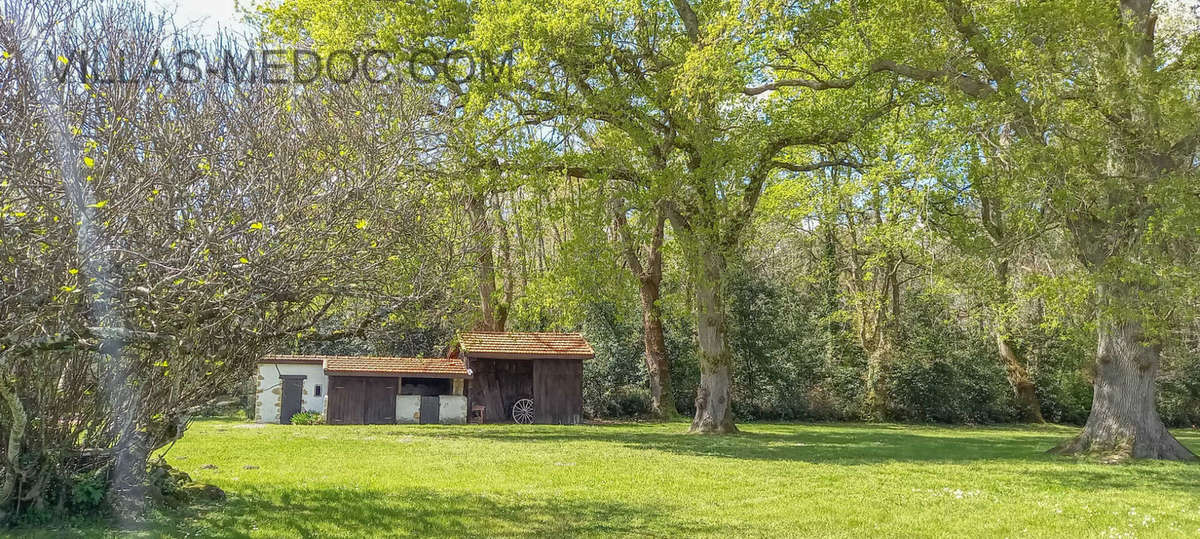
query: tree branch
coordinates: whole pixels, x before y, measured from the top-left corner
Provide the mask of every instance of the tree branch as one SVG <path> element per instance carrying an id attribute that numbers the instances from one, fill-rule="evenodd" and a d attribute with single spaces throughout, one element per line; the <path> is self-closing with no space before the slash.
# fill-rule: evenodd
<path id="1" fill-rule="evenodd" d="M 643 279 L 647 276 L 644 268 L 640 261 L 630 232 L 626 214 L 627 208 L 623 201 L 619 199 L 614 199 L 611 204 L 612 208 L 614 224 L 618 234 L 622 247 L 622 251 L 631 270 L 639 280 Z"/>
<path id="2" fill-rule="evenodd" d="M 662 210 L 671 223 L 674 228 L 682 232 L 689 233 L 693 230 L 689 219 L 677 209 L 673 201 L 665 200 L 661 205 Z"/>
<path id="3" fill-rule="evenodd" d="M 779 168 L 795 172 L 808 172 L 836 166 L 843 166 L 859 170 L 865 166 L 861 163 L 847 159 L 841 159 L 837 160 L 824 160 L 817 162 L 801 165 L 775 160 L 771 162 L 771 168 Z"/>
<path id="4" fill-rule="evenodd" d="M 969 12 L 960 0 L 943 0 L 947 14 L 958 32 L 964 40 L 974 51 L 992 79 L 998 81 L 1010 80 L 1013 72 L 996 57 L 990 43 L 985 40 L 978 28 L 969 17 Z"/>
<path id="5" fill-rule="evenodd" d="M 742 91 L 745 95 L 754 96 L 786 87 L 804 87 L 816 90 L 839 89 L 851 88 L 859 79 L 838 79 L 824 80 L 802 79 L 782 79 L 774 82 L 758 86 L 745 87 Z"/>
<path id="6" fill-rule="evenodd" d="M 947 69 L 934 71 L 896 63 L 889 60 L 878 60 L 872 63 L 871 69 L 872 73 L 887 71 L 915 80 L 926 82 L 947 82 L 971 97 L 982 98 L 995 93 L 994 89 L 985 82 L 973 78 L 963 73 L 956 73 Z"/>
<path id="7" fill-rule="evenodd" d="M 688 1 L 689 0 L 671 0 L 686 30 L 689 40 L 696 44 L 699 40 L 699 27 L 697 15 Z"/>

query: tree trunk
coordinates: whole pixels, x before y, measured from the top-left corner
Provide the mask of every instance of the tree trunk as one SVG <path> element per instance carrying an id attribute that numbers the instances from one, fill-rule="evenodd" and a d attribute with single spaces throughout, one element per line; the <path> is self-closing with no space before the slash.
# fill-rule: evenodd
<path id="1" fill-rule="evenodd" d="M 669 362 L 666 349 L 661 310 L 659 304 L 662 275 L 662 248 L 664 237 L 665 214 L 660 210 L 656 210 L 654 228 L 645 265 L 641 262 L 626 216 L 627 209 L 624 201 L 617 199 L 613 209 L 614 224 L 618 233 L 627 264 L 639 283 L 639 293 L 642 305 L 645 358 L 651 392 L 653 414 L 660 419 L 669 419 L 679 416 L 671 386 Z"/>
<path id="2" fill-rule="evenodd" d="M 1023 422 L 1045 424 L 1036 392 L 1036 387 L 1024 364 L 1011 347 L 1006 337 L 997 326 L 994 332 L 999 358 L 1006 369 L 1007 377 L 1013 390 Z M 985 227 L 991 236 L 994 244 L 1001 244 L 1006 241 L 1007 233 L 1004 227 L 1003 215 L 987 197 L 982 197 L 983 204 L 983 218 Z M 999 297 L 995 300 L 1001 304 L 1008 304 L 1013 301 L 1010 286 L 1009 264 L 1007 256 L 995 258 L 996 277 L 999 288 Z M 1000 324 L 1001 317 L 993 310 L 993 324 Z"/>
<path id="3" fill-rule="evenodd" d="M 1040 406 L 1040 402 L 1036 394 L 1035 385 L 1029 375 L 1027 370 L 1003 335 L 997 332 L 995 336 L 1001 361 L 1005 365 L 1008 379 L 1013 389 L 1021 415 L 1022 421 L 1030 423 L 1045 423 Z"/>
<path id="4" fill-rule="evenodd" d="M 136 526 L 145 515 L 147 503 L 147 465 L 150 449 L 147 433 L 136 427 L 132 419 L 124 430 L 115 451 L 116 459 L 110 473 L 109 483 L 110 487 L 109 497 L 114 516 L 122 527 L 128 529 Z"/>
<path id="5" fill-rule="evenodd" d="M 477 260 L 475 269 L 480 301 L 481 314 L 480 329 L 484 331 L 503 331 L 503 325 L 497 317 L 495 265 L 493 251 L 493 240 L 491 228 L 486 215 L 486 207 L 483 197 L 478 195 L 469 195 L 465 203 L 466 208 L 470 218 L 472 230 L 476 237 Z"/>
<path id="6" fill-rule="evenodd" d="M 1095 292 L 1101 309 L 1093 386 L 1095 395 L 1089 417 L 1080 435 L 1051 450 L 1061 454 L 1096 454 L 1107 460 L 1142 458 L 1173 460 L 1196 460 L 1196 456 L 1170 434 L 1156 411 L 1156 381 L 1160 365 L 1160 343 L 1148 339 L 1137 313 L 1145 306 L 1141 298 L 1155 290 L 1138 275 L 1107 276 Z M 1125 48 L 1117 88 L 1135 88 L 1134 98 L 1122 93 L 1111 116 L 1123 119 L 1120 131 L 1111 135 L 1107 176 L 1129 180 L 1106 191 L 1107 222 L 1094 215 L 1078 215 L 1068 222 L 1074 236 L 1076 254 L 1093 275 L 1103 275 L 1118 265 L 1111 263 L 1114 259 L 1123 263 L 1145 260 L 1136 250 L 1150 224 L 1144 216 L 1154 214 L 1152 187 L 1170 172 L 1162 169 L 1164 161 L 1145 155 L 1144 148 L 1154 148 L 1159 127 L 1159 110 L 1150 104 L 1161 98 L 1148 76 L 1155 71 L 1155 17 L 1151 0 L 1133 0 L 1120 2 L 1120 20 L 1131 33 L 1121 36 Z"/>
<path id="7" fill-rule="evenodd" d="M 840 360 L 838 346 L 838 340 L 843 328 L 835 316 L 841 307 L 840 302 L 840 291 L 837 255 L 836 231 L 833 224 L 833 219 L 825 215 L 821 226 L 824 230 L 824 249 L 822 259 L 822 270 L 825 275 L 823 290 L 824 299 L 823 326 L 825 343 L 824 350 L 824 364 L 826 371 L 831 373 Z"/>
<path id="8" fill-rule="evenodd" d="M 21 451 L 26 429 L 27 416 L 24 407 L 15 391 L 9 388 L 6 380 L 0 377 L 0 395 L 8 409 L 10 418 L 7 447 L 2 457 L 6 462 L 0 464 L 0 526 L 4 523 L 8 515 L 3 509 L 12 499 L 18 478 L 22 474 L 21 465 Z"/>
<path id="9" fill-rule="evenodd" d="M 727 329 L 722 297 L 722 285 L 725 268 L 724 256 L 714 249 L 699 252 L 701 268 L 700 277 L 696 283 L 697 317 L 697 327 L 700 349 L 700 381 L 695 402 L 695 414 L 690 432 L 708 434 L 736 433 L 737 429 L 733 422 L 731 406 L 732 358 L 727 342 Z"/>
<path id="10" fill-rule="evenodd" d="M 883 373 L 885 366 L 890 362 L 891 354 L 887 344 L 880 344 L 869 352 L 867 360 L 866 387 L 866 393 L 864 401 L 864 415 L 867 420 L 882 421 L 887 418 L 888 398 Z"/>
<path id="11" fill-rule="evenodd" d="M 1146 342 L 1142 326 L 1137 321 L 1115 320 L 1100 325 L 1095 372 L 1093 405 L 1087 422 L 1079 435 L 1055 448 L 1051 452 L 1069 455 L 1092 454 L 1114 461 L 1130 458 L 1145 458 L 1175 460 L 1195 460 L 1196 456 L 1171 435 L 1157 414 L 1155 398 L 1156 383 L 1160 362 L 1159 345 Z M 1104 297 L 1104 288 L 1098 292 Z"/>
<path id="12" fill-rule="evenodd" d="M 640 282 L 640 297 L 642 303 L 645 357 L 651 392 L 652 412 L 659 419 L 670 419 L 678 416 L 671 384 L 669 362 L 667 354 L 662 317 L 658 302 L 660 295 L 659 283 L 643 279 Z"/>
<path id="13" fill-rule="evenodd" d="M 874 282 L 868 281 L 865 285 L 877 299 L 874 303 L 858 306 L 861 312 L 859 316 L 860 324 L 859 334 L 862 348 L 867 355 L 867 371 L 865 377 L 865 391 L 863 406 L 863 415 L 866 420 L 882 421 L 887 419 L 890 397 L 886 384 L 885 371 L 892 364 L 899 336 L 896 326 L 899 318 L 899 284 L 895 274 L 896 265 L 888 254 L 884 267 L 890 272 L 884 279 L 875 279 L 882 284 L 882 288 L 876 290 Z"/>

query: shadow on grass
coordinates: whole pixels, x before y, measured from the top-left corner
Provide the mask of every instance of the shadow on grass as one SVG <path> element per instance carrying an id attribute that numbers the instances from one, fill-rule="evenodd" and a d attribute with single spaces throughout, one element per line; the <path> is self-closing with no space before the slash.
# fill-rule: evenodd
<path id="1" fill-rule="evenodd" d="M 664 432 L 639 432 L 622 425 L 594 425 L 571 427 L 517 427 L 465 428 L 443 427 L 427 434 L 439 438 L 461 438 L 520 443 L 538 443 L 590 442 L 618 444 L 631 449 L 660 451 L 684 455 L 756 460 L 777 460 L 798 461 L 816 464 L 873 465 L 891 461 L 958 463 L 1001 460 L 1012 461 L 1070 461 L 1061 457 L 1049 455 L 1045 452 L 1073 434 L 1075 430 L 1052 426 L 993 427 L 976 429 L 934 428 L 923 426 L 856 424 L 816 425 L 789 425 L 785 432 L 778 432 L 778 425 L 760 425 L 748 424 L 740 434 L 727 436 L 703 436 Z M 1200 438 L 1189 433 L 1179 437 L 1193 449 L 1200 449 Z M 941 434 L 961 430 L 961 434 Z M 1200 466 L 1194 470 L 1200 478 Z M 421 434 L 414 430 L 405 434 Z"/>
<path id="2" fill-rule="evenodd" d="M 509 497 L 440 492 L 428 489 L 408 489 L 393 492 L 321 488 L 296 488 L 281 490 L 241 490 L 215 511 L 201 511 L 188 516 L 176 515 L 173 525 L 180 535 L 212 537 L 247 537 L 253 534 L 284 537 L 465 536 L 514 536 L 641 535 L 709 535 L 734 532 L 703 523 L 682 521 L 650 507 L 605 501 L 549 499 L 542 497 Z M 263 530 L 256 530 L 255 523 L 270 523 Z"/>
<path id="3" fill-rule="evenodd" d="M 960 436 L 946 436 L 913 430 L 875 426 L 848 429 L 840 424 L 834 432 L 820 428 L 799 428 L 787 433 L 744 430 L 741 434 L 725 436 L 702 436 L 680 433 L 646 432 L 630 432 L 618 427 L 596 426 L 538 429 L 441 429 L 428 435 L 438 438 L 458 438 L 520 443 L 540 443 L 591 442 L 617 444 L 635 450 L 654 450 L 686 455 L 756 460 L 786 460 L 847 465 L 869 465 L 889 461 L 926 461 L 965 462 L 982 460 L 1044 458 L 1044 451 L 1063 439 L 1063 433 L 1054 432 L 1032 435 L 1011 436 L 1002 431 L 994 433 L 974 432 Z"/>

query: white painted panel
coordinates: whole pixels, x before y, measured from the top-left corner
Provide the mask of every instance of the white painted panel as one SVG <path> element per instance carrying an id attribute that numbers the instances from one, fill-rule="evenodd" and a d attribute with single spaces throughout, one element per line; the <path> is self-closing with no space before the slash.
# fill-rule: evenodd
<path id="1" fill-rule="evenodd" d="M 449 395 L 441 395 L 439 398 L 439 422 L 445 424 L 462 424 L 466 423 L 467 417 L 467 399 L 465 396 Z"/>
<path id="2" fill-rule="evenodd" d="M 420 408 L 421 396 L 417 395 L 399 395 L 395 398 L 397 407 L 396 416 L 397 423 L 418 423 L 420 418 Z"/>
<path id="3" fill-rule="evenodd" d="M 305 375 L 301 407 L 302 411 L 312 411 L 325 414 L 325 397 L 328 387 L 322 364 L 278 364 L 268 363 L 258 365 L 255 414 L 254 421 L 262 423 L 278 423 L 281 405 L 281 396 L 282 390 L 281 375 Z M 319 384 L 321 388 L 321 395 L 316 397 L 316 388 Z"/>

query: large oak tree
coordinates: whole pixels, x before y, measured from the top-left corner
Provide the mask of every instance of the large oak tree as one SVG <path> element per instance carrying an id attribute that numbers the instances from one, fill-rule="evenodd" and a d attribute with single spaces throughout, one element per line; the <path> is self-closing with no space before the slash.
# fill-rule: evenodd
<path id="1" fill-rule="evenodd" d="M 1182 275 L 1195 275 L 1178 240 L 1194 237 L 1194 222 L 1184 216 L 1195 214 L 1200 202 L 1192 186 L 1197 180 L 1197 145 L 1200 141 L 1196 33 L 1158 33 L 1159 11 L 1152 0 L 1034 3 L 942 0 L 897 4 L 874 15 L 878 23 L 914 31 L 886 45 L 872 68 L 907 79 L 936 85 L 955 97 L 955 106 L 991 118 L 991 133 L 1011 137 L 1002 157 L 1018 164 L 1030 191 L 1042 193 L 1040 204 L 1069 230 L 1072 255 L 1084 266 L 1092 284 L 1097 332 L 1093 406 L 1083 432 L 1057 449 L 1060 453 L 1097 453 L 1119 457 L 1190 459 L 1195 457 L 1168 432 L 1156 412 L 1156 384 L 1172 301 L 1171 289 Z"/>

